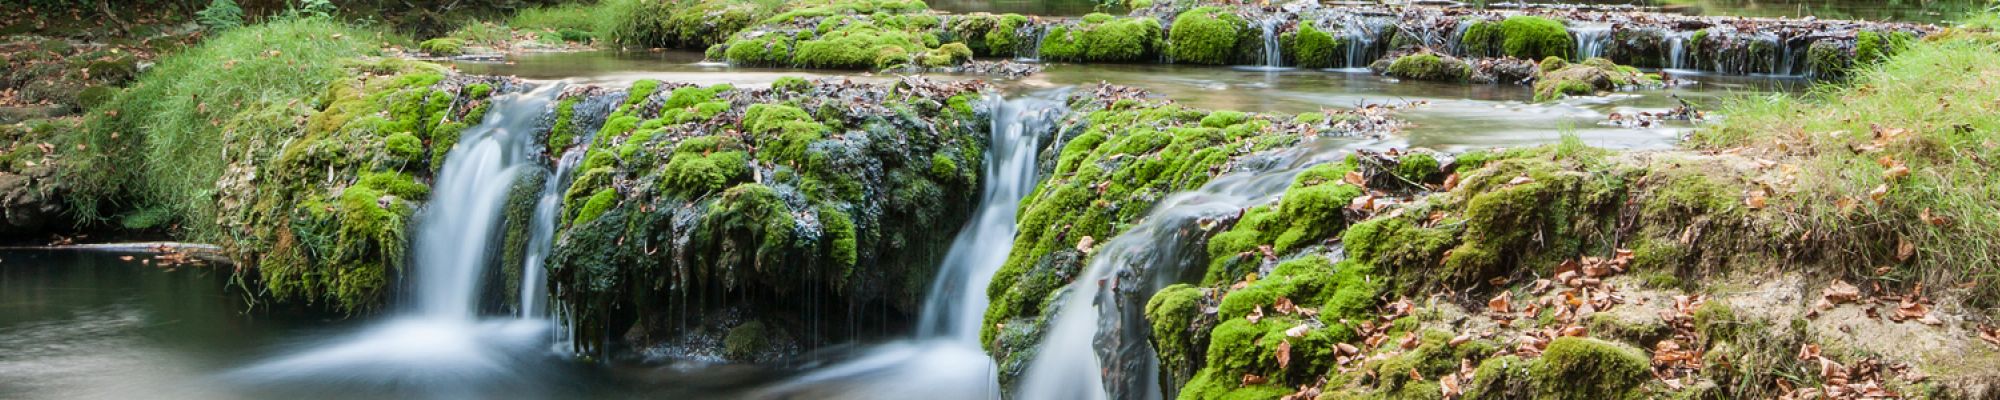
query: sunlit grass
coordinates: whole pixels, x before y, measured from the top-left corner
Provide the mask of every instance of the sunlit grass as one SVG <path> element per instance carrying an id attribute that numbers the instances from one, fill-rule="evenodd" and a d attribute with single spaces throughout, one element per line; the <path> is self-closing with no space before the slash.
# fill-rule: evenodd
<path id="1" fill-rule="evenodd" d="M 1856 275 L 1873 276 L 1877 267 L 1891 267 L 1885 279 L 1922 281 L 1930 286 L 1974 286 L 1976 301 L 1993 301 L 2000 292 L 2000 206 L 2000 53 L 1990 41 L 1962 39 L 1920 43 L 1882 64 L 1864 67 L 1849 84 L 1823 86 L 1801 96 L 1775 95 L 1745 99 L 1726 106 L 1724 123 L 1693 135 L 1696 147 L 1712 150 L 1736 150 L 1800 167 L 1794 185 L 1777 184 L 1774 199 L 1788 201 L 1813 227 L 1842 265 L 1851 265 Z"/>

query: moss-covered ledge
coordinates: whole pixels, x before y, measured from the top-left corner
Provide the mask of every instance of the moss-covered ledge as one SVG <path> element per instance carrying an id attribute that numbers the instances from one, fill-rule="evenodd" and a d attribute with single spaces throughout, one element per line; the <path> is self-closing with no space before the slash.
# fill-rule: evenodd
<path id="1" fill-rule="evenodd" d="M 1093 242 L 1102 243 L 1145 216 L 1154 204 L 1171 194 L 1200 187 L 1211 179 L 1244 167 L 1238 163 L 1251 155 L 1292 147 L 1309 138 L 1339 136 L 1375 136 L 1396 128 L 1394 120 L 1371 114 L 1385 111 L 1380 108 L 1288 115 L 1190 109 L 1130 88 L 1104 86 L 1082 90 L 1070 100 L 1072 112 L 1056 134 L 1055 144 L 1041 155 L 1042 181 L 1022 203 L 1018 234 L 1008 258 L 986 290 L 991 303 L 984 316 L 981 335 L 983 346 L 1000 364 L 1002 386 L 1012 385 L 1031 359 L 1062 289 L 1078 276 L 1090 256 L 1079 248 Z"/>
<path id="2" fill-rule="evenodd" d="M 988 131 L 980 92 L 990 88 L 979 82 L 936 82 L 914 77 L 877 85 L 785 78 L 764 89 L 640 81 L 617 95 L 616 107 L 595 134 L 578 144 L 588 152 L 563 198 L 562 225 L 549 267 L 555 291 L 574 326 L 579 347 L 595 351 L 684 343 L 692 358 L 768 361 L 798 352 L 798 348 L 895 332 L 912 317 L 949 242 L 975 206 Z M 751 323 L 783 334 L 765 349 L 720 352 L 713 343 Z M 552 153 L 570 145 L 556 140 Z M 573 107 L 580 102 L 563 100 L 560 107 Z"/>

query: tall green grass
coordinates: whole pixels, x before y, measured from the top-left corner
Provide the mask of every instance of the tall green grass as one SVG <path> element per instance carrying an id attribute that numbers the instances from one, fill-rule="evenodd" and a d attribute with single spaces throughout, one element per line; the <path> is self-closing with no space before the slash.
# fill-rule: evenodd
<path id="1" fill-rule="evenodd" d="M 128 90 L 88 113 L 82 133 L 69 136 L 64 150 L 74 150 L 67 169 L 77 188 L 69 197 L 72 209 L 83 222 L 103 221 L 117 214 L 179 217 L 166 219 L 182 225 L 197 240 L 215 234 L 216 183 L 226 166 L 225 144 L 234 133 L 224 129 L 228 119 L 242 110 L 277 108 L 319 108 L 317 96 L 331 82 L 343 76 L 343 61 L 379 52 L 377 44 L 390 39 L 380 32 L 355 28 L 324 18 L 283 18 L 263 24 L 230 30 L 189 50 L 163 58 Z M 289 137 L 266 137 L 269 147 L 281 146 Z"/>
<path id="2" fill-rule="evenodd" d="M 1804 95 L 1749 98 L 1726 106 L 1721 126 L 1700 131 L 1691 138 L 1696 148 L 1735 151 L 1799 166 L 1795 186 L 1777 185 L 1777 197 L 1802 214 L 1840 264 L 1854 266 L 1850 276 L 1874 276 L 1876 267 L 1893 266 L 1885 279 L 1925 283 L 1934 289 L 1976 282 L 1973 301 L 1990 304 L 2000 299 L 2000 100 L 2000 48 L 1991 40 L 1967 40 L 1983 33 L 1956 39 L 1920 43 L 1878 65 L 1864 66 L 1848 84 L 1824 86 Z"/>

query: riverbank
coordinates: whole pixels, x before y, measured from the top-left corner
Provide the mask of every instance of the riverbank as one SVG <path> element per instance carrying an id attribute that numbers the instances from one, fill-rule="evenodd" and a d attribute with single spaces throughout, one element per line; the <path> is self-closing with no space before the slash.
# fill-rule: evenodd
<path id="1" fill-rule="evenodd" d="M 1497 153 L 1467 153 L 1441 163 L 1417 160 L 1418 177 L 1383 181 L 1382 174 L 1408 175 L 1411 157 L 1365 158 L 1348 176 L 1347 229 L 1318 246 L 1270 245 L 1265 223 L 1303 218 L 1290 204 L 1312 181 L 1301 177 L 1282 203 L 1202 228 L 1212 264 L 1197 285 L 1167 288 L 1145 305 L 1166 391 L 1180 397 L 1599 398 L 1861 397 L 1978 398 L 1992 396 L 2000 347 L 1992 324 L 1991 259 L 1983 243 L 2000 232 L 1964 218 L 1993 214 L 1982 161 L 1992 157 L 1990 111 L 1961 99 L 1991 98 L 1991 27 L 1973 23 L 1860 72 L 1854 82 L 1801 97 L 1748 98 L 1720 112 L 1727 121 L 1696 132 L 1690 151 L 1609 153 L 1573 144 Z M 1960 108 L 1952 113 L 1934 114 L 1934 102 Z"/>

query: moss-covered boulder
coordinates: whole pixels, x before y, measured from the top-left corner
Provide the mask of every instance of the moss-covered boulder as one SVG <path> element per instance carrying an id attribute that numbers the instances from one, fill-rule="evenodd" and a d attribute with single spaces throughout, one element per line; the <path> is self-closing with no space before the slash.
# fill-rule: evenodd
<path id="1" fill-rule="evenodd" d="M 1638 389 L 1650 379 L 1651 360 L 1643 351 L 1627 345 L 1586 338 L 1565 337 L 1552 340 L 1539 360 L 1529 371 L 1529 377 L 1537 387 L 1536 399 L 1561 400 L 1646 398 Z"/>
<path id="2" fill-rule="evenodd" d="M 1386 60 L 1377 62 L 1380 73 L 1401 79 L 1447 82 L 1464 82 L 1472 77 L 1473 70 L 1469 62 L 1453 57 L 1434 53 L 1419 53 L 1401 56 L 1392 61 Z"/>
<path id="3" fill-rule="evenodd" d="M 1238 48 L 1239 37 L 1250 29 L 1246 21 L 1226 8 L 1211 6 L 1205 6 L 1183 12 L 1174 18 L 1168 36 L 1168 55 L 1174 62 L 1189 64 L 1224 65 L 1232 62 L 1243 50 Z"/>
<path id="4" fill-rule="evenodd" d="M 988 126 L 974 107 L 983 86 L 977 83 L 937 83 L 914 79 L 879 85 L 847 85 L 791 79 L 764 90 L 642 81 L 617 98 L 618 104 L 586 146 L 588 154 L 564 197 L 564 211 L 549 275 L 578 330 L 578 346 L 599 351 L 680 341 L 688 335 L 733 330 L 734 315 L 754 315 L 772 331 L 817 333 L 793 338 L 805 343 L 824 343 L 887 332 L 862 330 L 913 316 L 947 243 L 933 239 L 955 233 L 973 208 Z M 738 300 L 724 303 L 706 301 L 716 295 Z"/>
<path id="5" fill-rule="evenodd" d="M 1595 58 L 1579 63 L 1569 63 L 1555 57 L 1550 57 L 1541 64 L 1540 73 L 1534 84 L 1535 101 L 1548 101 L 1570 96 L 1585 96 L 1637 86 L 1652 86 L 1661 84 L 1659 75 L 1644 73 L 1632 67 L 1617 65 L 1606 59 Z"/>
<path id="6" fill-rule="evenodd" d="M 1104 62 L 1130 62 L 1149 61 L 1157 58 L 1163 41 L 1162 31 L 1156 19 L 1144 17 L 1118 18 L 1099 13 L 1086 16 L 1074 25 L 1052 27 L 1042 42 L 1039 54 L 1041 59 L 1051 61 Z"/>
<path id="7" fill-rule="evenodd" d="M 1341 41 L 1330 33 L 1319 29 L 1309 22 L 1301 22 L 1295 32 L 1289 32 L 1284 36 L 1285 54 L 1293 64 L 1301 68 L 1332 68 L 1343 62 L 1342 45 Z"/>
<path id="8" fill-rule="evenodd" d="M 813 3 L 795 4 L 749 28 L 737 32 L 724 43 L 709 48 L 710 53 L 740 65 L 873 70 L 920 67 L 944 67 L 962 64 L 978 53 L 965 39 L 974 36 L 990 41 L 1001 34 L 993 32 L 1015 20 L 978 18 L 947 27 L 943 18 L 933 13 L 920 1 L 870 0 L 845 0 L 825 4 Z M 981 47 L 991 51 L 991 43 L 981 43 Z M 959 40 L 950 43 L 946 38 Z"/>

